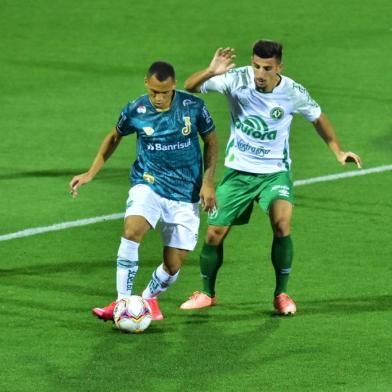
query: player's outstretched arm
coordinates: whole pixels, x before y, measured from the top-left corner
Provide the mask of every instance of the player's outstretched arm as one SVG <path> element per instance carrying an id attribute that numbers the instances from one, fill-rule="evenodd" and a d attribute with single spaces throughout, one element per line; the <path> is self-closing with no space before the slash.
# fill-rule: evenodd
<path id="1" fill-rule="evenodd" d="M 322 113 L 318 119 L 312 122 L 315 128 L 320 136 L 326 143 L 334 154 L 339 162 L 343 165 L 349 162 L 354 162 L 360 169 L 362 166 L 361 158 L 357 154 L 350 152 L 342 151 L 336 136 L 336 134 L 331 123 L 325 114 Z"/>
<path id="2" fill-rule="evenodd" d="M 200 192 L 201 205 L 204 211 L 209 211 L 213 210 L 216 205 L 216 201 L 214 179 L 215 172 L 218 154 L 218 142 L 216 132 L 212 132 L 203 137 L 204 145 L 204 173 L 202 185 Z"/>
<path id="3" fill-rule="evenodd" d="M 69 184 L 71 196 L 75 199 L 78 195 L 78 189 L 83 185 L 91 181 L 98 173 L 106 161 L 116 149 L 121 140 L 121 136 L 120 136 L 114 127 L 104 139 L 90 168 L 87 172 L 77 175 L 73 177 Z"/>
<path id="4" fill-rule="evenodd" d="M 185 90 L 195 93 L 200 92 L 200 88 L 203 83 L 212 77 L 218 75 L 223 74 L 231 69 L 235 67 L 234 61 L 235 57 L 234 50 L 233 48 L 218 48 L 215 53 L 213 57 L 209 66 L 205 69 L 197 72 L 191 75 L 185 82 L 184 86 Z"/>

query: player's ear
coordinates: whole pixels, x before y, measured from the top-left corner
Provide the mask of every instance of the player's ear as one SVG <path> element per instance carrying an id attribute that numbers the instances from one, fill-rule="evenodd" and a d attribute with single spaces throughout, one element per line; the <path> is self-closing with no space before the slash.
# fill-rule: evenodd
<path id="1" fill-rule="evenodd" d="M 282 63 L 280 63 L 278 69 L 278 73 L 282 73 L 284 66 L 284 64 Z"/>
<path id="2" fill-rule="evenodd" d="M 146 76 L 144 79 L 144 84 L 147 89 L 148 87 L 148 80 Z"/>

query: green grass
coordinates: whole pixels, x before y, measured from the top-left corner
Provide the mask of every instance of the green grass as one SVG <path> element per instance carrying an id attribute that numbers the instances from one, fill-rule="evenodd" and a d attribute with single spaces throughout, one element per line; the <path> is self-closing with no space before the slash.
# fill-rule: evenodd
<path id="1" fill-rule="evenodd" d="M 181 312 L 177 306 L 200 285 L 198 259 L 201 243 L 188 259 L 175 286 L 162 297 L 161 306 L 167 319 L 154 323 L 143 335 L 126 335 L 90 316 L 90 308 L 110 302 L 114 295 L 115 257 L 122 228 L 120 220 L 8 241 L 0 242 L 0 391 L 102 391 L 125 390 L 156 391 L 390 391 L 392 368 L 390 357 L 391 294 L 390 235 L 392 181 L 389 172 L 296 188 L 296 206 L 293 227 L 295 259 L 290 291 L 298 302 L 298 314 L 291 319 L 274 316 L 271 305 L 274 276 L 269 260 L 271 232 L 267 218 L 256 210 L 249 225 L 234 228 L 225 245 L 225 262 L 218 280 L 219 306 L 197 312 Z M 149 0 L 143 2 L 88 0 L 22 2 L 18 0 L 3 0 L 0 5 L 1 138 L 0 151 L 0 235 L 28 228 L 123 211 L 128 188 L 128 169 L 134 157 L 134 139 L 127 138 L 96 180 L 84 188 L 77 200 L 70 199 L 66 187 L 72 176 L 87 169 L 103 136 L 113 125 L 124 103 L 144 92 L 143 77 L 146 69 L 153 60 L 164 59 L 176 65 L 179 88 L 188 74 L 206 65 L 217 46 L 235 46 L 238 66 L 248 64 L 252 42 L 263 37 L 281 40 L 285 46 L 285 74 L 304 84 L 333 121 L 343 146 L 362 155 L 366 168 L 392 163 L 391 103 L 387 87 L 391 85 L 389 43 L 392 35 L 387 0 L 353 2 L 301 0 L 297 2 L 284 0 L 276 4 L 251 1 L 232 4 L 221 0 L 189 3 L 172 0 L 160 3 Z M 354 167 L 340 167 L 309 125 L 299 117 L 293 122 L 291 144 L 295 180 L 350 170 Z M 160 234 L 151 232 L 140 249 L 141 266 L 135 284 L 135 293 L 143 288 L 161 257 Z M 217 125 L 222 151 L 217 178 L 223 174 L 222 162 L 229 120 L 225 99 L 219 95 L 204 97 Z M 203 214 L 201 236 L 206 228 Z"/>

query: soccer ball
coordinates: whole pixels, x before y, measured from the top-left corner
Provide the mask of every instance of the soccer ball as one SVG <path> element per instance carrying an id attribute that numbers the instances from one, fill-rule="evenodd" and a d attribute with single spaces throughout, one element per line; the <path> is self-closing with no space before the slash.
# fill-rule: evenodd
<path id="1" fill-rule="evenodd" d="M 132 295 L 132 296 L 122 299 L 118 301 L 114 310 L 114 320 L 115 324 L 120 331 L 135 333 L 140 333 L 147 329 L 150 324 L 152 319 L 151 312 L 150 308 L 147 302 L 141 296 Z"/>

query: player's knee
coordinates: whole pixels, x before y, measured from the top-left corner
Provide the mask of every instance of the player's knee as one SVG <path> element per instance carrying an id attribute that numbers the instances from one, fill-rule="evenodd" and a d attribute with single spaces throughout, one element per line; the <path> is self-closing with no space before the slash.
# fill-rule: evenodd
<path id="1" fill-rule="evenodd" d="M 215 245 L 215 246 L 219 245 L 223 242 L 225 235 L 227 231 L 225 228 L 221 227 L 212 227 L 210 226 L 207 231 L 205 239 L 205 242 L 209 245 Z"/>
<path id="2" fill-rule="evenodd" d="M 273 227 L 274 236 L 279 237 L 284 237 L 289 235 L 290 233 L 290 223 L 288 220 L 282 219 L 273 223 L 272 227 Z"/>
<path id="3" fill-rule="evenodd" d="M 125 227 L 124 230 L 124 237 L 129 240 L 132 241 L 140 243 L 143 237 L 143 231 L 138 229 L 135 227 Z"/>

